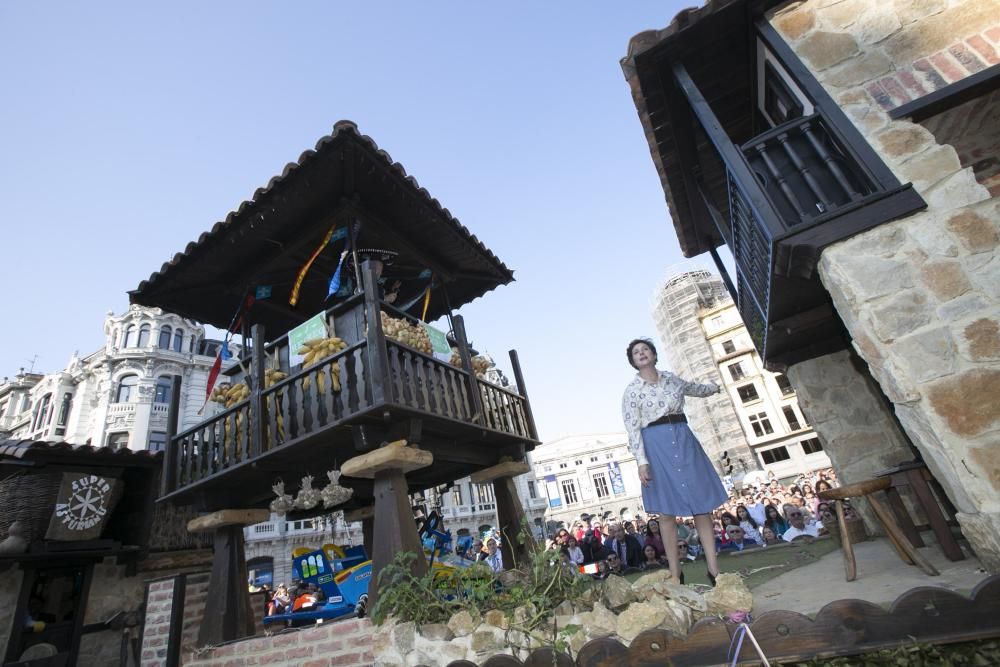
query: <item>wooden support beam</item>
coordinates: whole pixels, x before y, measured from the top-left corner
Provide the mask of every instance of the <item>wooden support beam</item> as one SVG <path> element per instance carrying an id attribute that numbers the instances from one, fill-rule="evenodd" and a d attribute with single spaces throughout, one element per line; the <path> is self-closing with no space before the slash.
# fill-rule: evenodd
<path id="1" fill-rule="evenodd" d="M 220 528 L 231 526 L 245 526 L 263 522 L 268 520 L 270 513 L 268 509 L 227 509 L 218 511 L 190 520 L 187 525 L 187 530 L 191 533 L 208 532 Z"/>
<path id="2" fill-rule="evenodd" d="M 372 580 L 376 585 L 369 587 L 369 608 L 374 608 L 380 591 L 378 584 L 380 572 L 401 552 L 410 552 L 417 556 L 412 562 L 411 572 L 415 576 L 421 576 L 427 573 L 427 563 L 413 517 L 413 511 L 409 504 L 409 492 L 404 473 L 397 469 L 381 469 L 375 472 L 375 516 L 373 520 L 372 569 Z"/>
<path id="3" fill-rule="evenodd" d="M 510 478 L 530 472 L 531 468 L 530 465 L 522 461 L 510 461 L 501 463 L 486 469 L 477 471 L 471 474 L 470 478 L 473 483 L 480 483 L 491 482 L 503 478 Z"/>
<path id="4" fill-rule="evenodd" d="M 198 638 L 198 646 L 216 645 L 255 634 L 255 623 L 247 583 L 247 573 L 242 525 L 230 524 L 219 528 L 215 533 L 213 561 L 204 615 Z"/>
<path id="5" fill-rule="evenodd" d="M 497 507 L 498 527 L 502 535 L 501 548 L 503 567 L 508 570 L 527 562 L 537 548 L 529 526 L 527 526 L 522 503 L 519 497 L 513 478 L 508 475 L 493 479 L 493 484 Z"/>
<path id="6" fill-rule="evenodd" d="M 345 511 L 345 521 L 352 522 L 362 521 L 374 518 L 375 513 L 375 509 L 374 505 L 370 505 L 370 506 L 358 508 L 353 510 Z"/>
<path id="7" fill-rule="evenodd" d="M 431 452 L 404 446 L 406 441 L 401 440 L 348 460 L 341 467 L 342 474 L 346 477 L 353 477 L 376 480 L 376 494 L 378 485 L 378 472 L 394 470 L 403 473 L 409 472 L 430 466 L 433 462 L 434 458 Z"/>

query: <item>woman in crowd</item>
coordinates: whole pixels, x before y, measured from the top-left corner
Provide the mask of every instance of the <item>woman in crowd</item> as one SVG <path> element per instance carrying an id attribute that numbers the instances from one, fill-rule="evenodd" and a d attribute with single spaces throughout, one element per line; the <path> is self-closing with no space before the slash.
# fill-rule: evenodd
<path id="1" fill-rule="evenodd" d="M 646 544 L 643 550 L 644 559 L 641 565 L 642 569 L 652 569 L 662 567 L 665 563 L 665 558 L 660 556 L 651 544 Z"/>
<path id="2" fill-rule="evenodd" d="M 736 512 L 737 518 L 746 538 L 758 544 L 764 544 L 764 541 L 760 533 L 758 525 L 749 512 L 745 505 L 741 504 L 737 506 Z"/>
<path id="3" fill-rule="evenodd" d="M 779 537 L 785 533 L 789 526 L 782 515 L 774 505 L 768 504 L 765 508 L 765 514 L 766 518 L 765 525 L 772 530 L 773 533 Z"/>
<path id="4" fill-rule="evenodd" d="M 582 550 L 578 545 L 575 536 L 569 535 L 566 540 L 564 548 L 571 562 L 578 566 L 584 564 L 584 556 Z"/>
<path id="5" fill-rule="evenodd" d="M 716 384 L 698 384 L 686 381 L 673 374 L 656 368 L 657 356 L 655 347 L 650 341 L 637 339 L 630 342 L 626 351 L 628 362 L 638 373 L 626 388 L 623 397 L 622 412 L 630 447 L 638 462 L 644 508 L 649 512 L 661 515 L 665 551 L 674 580 L 680 582 L 680 573 L 677 546 L 676 516 L 693 516 L 701 536 L 711 535 L 711 512 L 724 503 L 728 496 L 712 464 L 689 427 L 683 411 L 685 396 L 708 397 L 721 391 Z M 713 585 L 719 570 L 715 549 L 705 545 L 707 573 Z"/>
<path id="6" fill-rule="evenodd" d="M 654 547 L 658 557 L 665 557 L 666 554 L 658 520 L 654 519 L 650 519 L 646 525 L 646 530 L 644 538 L 644 545 Z"/>
<path id="7" fill-rule="evenodd" d="M 762 529 L 761 534 L 764 541 L 764 545 L 768 546 L 781 543 L 783 540 L 772 531 L 772 529 L 765 525 Z"/>
<path id="8" fill-rule="evenodd" d="M 280 583 L 276 590 L 268 605 L 267 615 L 275 615 L 285 613 L 288 609 L 291 599 L 285 583 Z"/>

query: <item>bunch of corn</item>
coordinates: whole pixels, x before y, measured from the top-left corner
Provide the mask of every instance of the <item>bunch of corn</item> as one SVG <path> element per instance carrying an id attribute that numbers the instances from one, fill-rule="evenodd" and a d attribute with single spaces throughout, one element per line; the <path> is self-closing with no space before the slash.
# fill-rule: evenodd
<path id="1" fill-rule="evenodd" d="M 323 339 L 315 339 L 304 342 L 297 354 L 304 355 L 303 367 L 307 368 L 341 351 L 347 347 L 347 343 L 337 336 Z M 330 369 L 331 373 L 332 391 L 341 392 L 340 373 L 339 362 L 334 362 Z M 325 370 L 321 368 L 315 372 L 317 388 L 320 393 L 325 393 Z M 303 389 L 308 389 L 311 384 L 311 373 L 303 380 Z"/>
<path id="2" fill-rule="evenodd" d="M 488 357 L 481 355 L 475 355 L 471 360 L 473 370 L 477 376 L 482 376 L 491 368 L 495 365 Z M 450 365 L 460 368 L 464 366 L 458 349 L 453 347 L 450 361 Z"/>
<path id="3" fill-rule="evenodd" d="M 433 354 L 433 347 L 425 329 L 421 326 L 401 318 L 393 318 L 382 311 L 381 316 L 382 327 L 386 337 L 392 339 L 426 354 Z"/>
<path id="4" fill-rule="evenodd" d="M 270 387 L 287 378 L 287 374 L 279 370 L 269 368 L 265 370 L 265 387 Z"/>
<path id="5" fill-rule="evenodd" d="M 284 440 L 284 428 L 282 406 L 279 404 L 283 397 L 283 392 L 279 390 L 269 395 L 267 399 L 267 406 L 268 414 L 273 415 L 277 423 L 277 433 L 279 442 Z M 287 378 L 287 374 L 279 370 L 270 368 L 265 370 L 265 387 L 270 387 Z M 268 446 L 271 446 L 271 433 L 269 428 L 266 434 Z"/>
<path id="6" fill-rule="evenodd" d="M 234 385 L 223 383 L 216 387 L 210 395 L 209 400 L 224 405 L 227 409 L 238 403 L 249 398 L 250 394 L 249 386 L 244 383 L 238 383 Z"/>

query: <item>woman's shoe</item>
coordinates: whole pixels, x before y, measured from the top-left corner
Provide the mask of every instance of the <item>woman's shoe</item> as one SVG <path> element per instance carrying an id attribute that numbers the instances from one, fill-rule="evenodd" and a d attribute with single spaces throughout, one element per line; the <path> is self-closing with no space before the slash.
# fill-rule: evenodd
<path id="1" fill-rule="evenodd" d="M 685 585 L 685 578 L 682 569 L 679 573 L 679 581 L 681 585 Z"/>
<path id="2" fill-rule="evenodd" d="M 716 586 L 716 579 L 717 575 L 713 575 L 710 571 L 711 570 L 706 569 L 706 573 L 709 580 L 713 588 L 714 587 Z"/>

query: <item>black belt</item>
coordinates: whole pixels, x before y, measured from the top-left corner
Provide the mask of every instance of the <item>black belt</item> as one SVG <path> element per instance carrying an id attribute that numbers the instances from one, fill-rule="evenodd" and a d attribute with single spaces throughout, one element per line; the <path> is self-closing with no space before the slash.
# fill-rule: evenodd
<path id="1" fill-rule="evenodd" d="M 668 414 L 652 422 L 648 425 L 649 427 L 667 424 L 674 424 L 687 423 L 687 417 L 683 414 Z"/>

